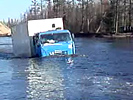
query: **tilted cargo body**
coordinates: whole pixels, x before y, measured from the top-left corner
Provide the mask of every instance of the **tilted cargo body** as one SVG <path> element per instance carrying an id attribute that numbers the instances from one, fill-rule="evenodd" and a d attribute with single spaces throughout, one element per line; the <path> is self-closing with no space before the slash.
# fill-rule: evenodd
<path id="1" fill-rule="evenodd" d="M 13 48 L 13 52 L 16 57 L 31 57 L 35 55 L 33 40 L 33 35 L 34 37 L 36 33 L 43 32 L 51 30 L 56 30 L 58 28 L 63 29 L 63 23 L 62 18 L 55 18 L 51 19 L 47 19 L 35 20 L 31 20 L 26 22 L 20 23 L 12 28 L 12 34 Z"/>

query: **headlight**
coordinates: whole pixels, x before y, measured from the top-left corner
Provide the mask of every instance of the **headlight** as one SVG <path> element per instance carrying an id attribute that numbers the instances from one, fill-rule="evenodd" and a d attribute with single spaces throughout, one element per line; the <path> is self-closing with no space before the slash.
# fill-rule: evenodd
<path id="1" fill-rule="evenodd" d="M 48 53 L 51 55 L 52 55 L 56 54 L 53 52 Z"/>
<path id="2" fill-rule="evenodd" d="M 72 49 L 72 44 L 68 45 L 68 48 L 71 49 Z"/>

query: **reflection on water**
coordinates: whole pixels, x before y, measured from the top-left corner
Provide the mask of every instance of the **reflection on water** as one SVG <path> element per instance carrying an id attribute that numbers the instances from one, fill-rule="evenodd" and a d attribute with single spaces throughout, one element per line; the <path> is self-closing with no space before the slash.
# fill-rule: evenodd
<path id="1" fill-rule="evenodd" d="M 10 57 L 12 58 L 8 59 L 2 55 L 4 54 L 8 56 L 8 50 L 12 50 L 10 45 L 9 47 L 6 53 L 1 50 L 4 48 L 0 48 L 1 53 L 0 58 L 0 100 L 132 100 L 133 96 L 133 60 L 132 62 L 133 56 L 133 40 L 129 40 L 100 39 L 79 38 L 75 40 L 76 44 L 77 57 L 58 57 L 36 58 L 29 58 L 25 59 L 25 58 L 21 59 Z"/>
<path id="2" fill-rule="evenodd" d="M 27 92 L 28 94 L 28 98 L 33 100 L 42 99 L 42 98 L 46 100 L 53 100 L 51 99 L 56 98 L 58 100 L 62 100 L 64 98 L 63 95 L 63 76 L 62 76 L 60 68 L 58 62 L 48 61 L 41 62 L 41 67 L 40 64 L 35 63 L 34 60 L 31 59 L 30 62 L 31 64 L 26 71 L 30 74 L 27 76 L 28 82 Z"/>

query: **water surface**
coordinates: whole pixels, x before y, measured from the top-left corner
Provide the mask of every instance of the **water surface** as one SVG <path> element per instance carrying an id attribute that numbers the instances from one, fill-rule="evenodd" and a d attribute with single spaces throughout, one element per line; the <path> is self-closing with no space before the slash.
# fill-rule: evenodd
<path id="1" fill-rule="evenodd" d="M 88 38 L 75 38 L 76 48 L 76 52 L 78 56 L 74 57 L 58 57 L 36 58 L 17 58 L 13 57 L 12 51 L 12 42 L 11 38 L 4 38 L 0 38 L 0 100 L 132 100 L 133 96 L 133 60 L 132 62 L 133 56 L 133 39 L 110 39 Z"/>

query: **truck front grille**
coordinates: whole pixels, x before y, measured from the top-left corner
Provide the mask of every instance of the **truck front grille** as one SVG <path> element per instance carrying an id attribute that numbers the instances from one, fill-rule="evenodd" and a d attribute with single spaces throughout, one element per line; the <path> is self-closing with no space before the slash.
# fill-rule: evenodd
<path id="1" fill-rule="evenodd" d="M 50 53 L 50 55 L 67 55 L 69 53 L 67 51 L 55 50 L 55 51 Z"/>

